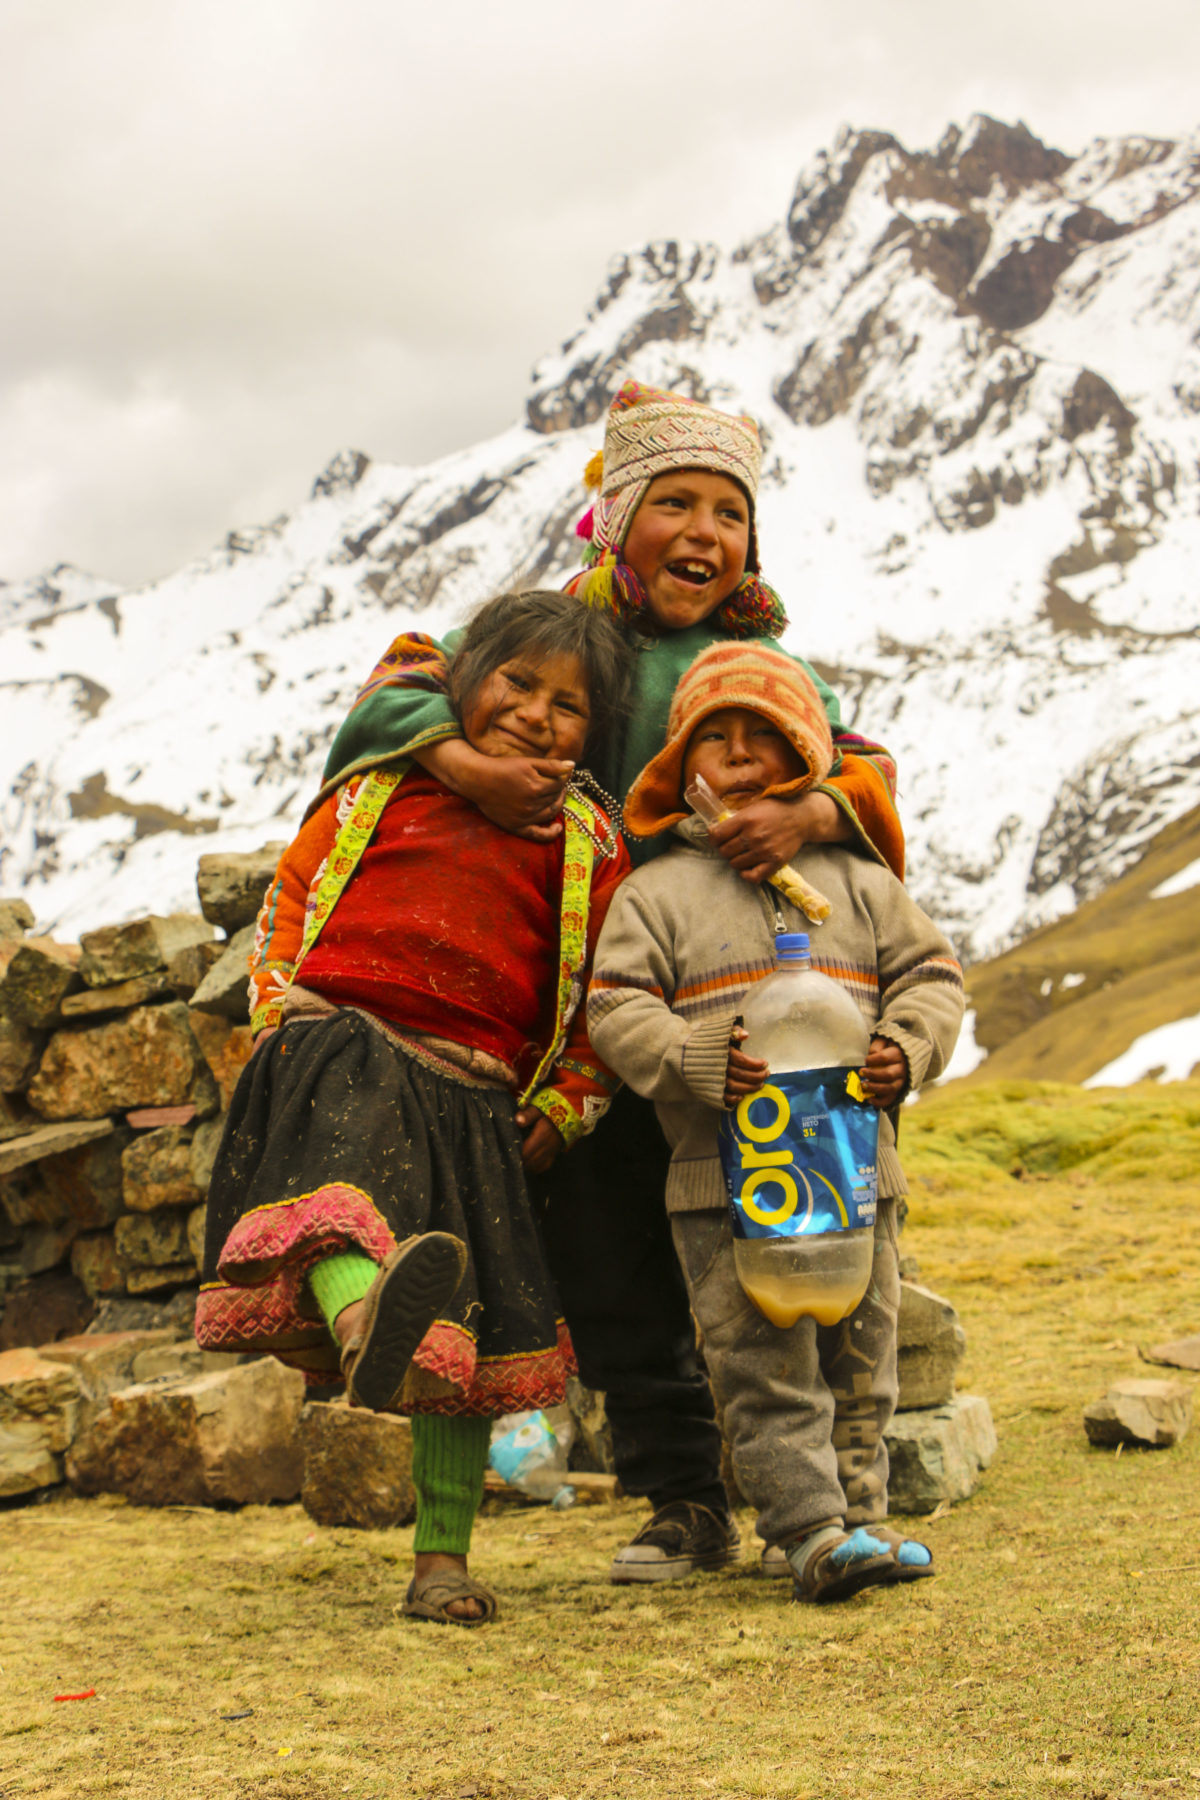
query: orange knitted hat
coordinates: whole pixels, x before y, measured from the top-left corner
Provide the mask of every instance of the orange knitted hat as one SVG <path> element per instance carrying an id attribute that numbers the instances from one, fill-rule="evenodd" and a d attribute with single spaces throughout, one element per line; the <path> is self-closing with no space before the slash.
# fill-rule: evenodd
<path id="1" fill-rule="evenodd" d="M 765 791 L 780 797 L 799 793 L 824 780 L 834 762 L 831 729 L 820 695 L 802 666 L 781 651 L 759 643 L 728 642 L 711 645 L 689 667 L 677 685 L 670 710 L 666 745 L 636 777 L 624 805 L 624 822 L 632 835 L 645 838 L 660 834 L 688 815 L 682 800 L 683 767 L 688 743 L 694 731 L 709 715 L 726 707 L 741 706 L 760 714 L 779 727 L 806 764 L 806 774 Z"/>

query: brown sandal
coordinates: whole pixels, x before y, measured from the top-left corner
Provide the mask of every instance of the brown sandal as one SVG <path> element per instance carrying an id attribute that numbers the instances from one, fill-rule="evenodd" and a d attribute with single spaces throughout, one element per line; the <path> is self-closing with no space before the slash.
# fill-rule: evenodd
<path id="1" fill-rule="evenodd" d="M 451 1624 L 471 1628 L 494 1621 L 499 1615 L 499 1602 L 494 1592 L 468 1575 L 465 1570 L 443 1568 L 432 1571 L 419 1581 L 416 1577 L 410 1582 L 405 1601 L 395 1609 L 398 1615 L 441 1624 Z M 465 1618 L 451 1614 L 447 1609 L 451 1603 L 464 1599 L 477 1600 L 485 1608 L 481 1617 Z"/>
<path id="2" fill-rule="evenodd" d="M 382 1412 L 396 1402 L 415 1351 L 441 1309 L 459 1288 L 467 1265 L 467 1249 L 460 1239 L 442 1231 L 410 1237 L 388 1256 L 365 1298 L 361 1327 L 342 1349 L 341 1365 L 350 1405 Z"/>

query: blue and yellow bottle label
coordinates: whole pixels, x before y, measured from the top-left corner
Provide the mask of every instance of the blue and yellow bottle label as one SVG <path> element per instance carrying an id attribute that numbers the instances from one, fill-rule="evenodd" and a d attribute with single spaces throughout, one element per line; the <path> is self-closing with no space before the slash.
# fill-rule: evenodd
<path id="1" fill-rule="evenodd" d="M 878 1111 L 865 1100 L 857 1071 L 842 1067 L 776 1074 L 733 1112 L 721 1115 L 719 1145 L 735 1236 L 743 1239 L 814 1234 L 873 1226 L 877 1199 Z"/>

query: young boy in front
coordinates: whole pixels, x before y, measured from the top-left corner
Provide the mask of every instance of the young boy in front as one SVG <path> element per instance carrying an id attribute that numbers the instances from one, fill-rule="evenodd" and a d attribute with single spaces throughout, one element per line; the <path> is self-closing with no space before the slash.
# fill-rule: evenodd
<path id="1" fill-rule="evenodd" d="M 731 812 L 765 795 L 795 796 L 823 782 L 833 762 L 829 727 L 815 686 L 796 663 L 765 645 L 729 643 L 706 650 L 678 682 L 665 746 L 636 779 L 624 809 L 627 830 L 644 838 L 675 828 L 672 849 L 636 871 L 617 893 L 598 943 L 587 1022 L 593 1047 L 636 1091 L 653 1098 L 673 1151 L 666 1204 L 741 1492 L 758 1510 L 758 1533 L 786 1553 L 799 1598 L 820 1602 L 840 1599 L 865 1587 L 932 1575 L 931 1552 L 886 1527 L 888 1458 L 884 1438 L 897 1398 L 896 1347 L 899 1292 L 896 1201 L 906 1188 L 887 1111 L 946 1065 L 964 1008 L 961 972 L 951 947 L 883 864 L 842 843 L 804 846 L 792 864 L 832 905 L 826 922 L 814 927 L 776 888 L 743 879 L 708 843 L 705 824 L 686 810 L 682 791 L 700 774 Z M 739 1287 L 718 1140 L 720 1114 L 764 1083 L 767 1067 L 742 1048 L 737 1019 L 744 992 L 773 969 L 775 933 L 810 930 L 813 966 L 845 985 L 875 1034 L 861 1076 L 867 1097 L 881 1109 L 874 1261 L 867 1293 L 849 1318 L 827 1328 L 806 1317 L 784 1330 L 769 1323 Z"/>

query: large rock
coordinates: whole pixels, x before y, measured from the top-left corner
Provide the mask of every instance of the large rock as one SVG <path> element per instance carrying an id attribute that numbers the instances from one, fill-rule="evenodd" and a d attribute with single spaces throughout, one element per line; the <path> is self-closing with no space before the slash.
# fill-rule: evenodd
<path id="1" fill-rule="evenodd" d="M 160 1329 L 109 1333 L 87 1333 L 72 1336 L 40 1348 L 38 1353 L 45 1362 L 65 1365 L 74 1373 L 81 1395 L 76 1431 L 87 1430 L 113 1393 L 144 1377 L 139 1372 L 140 1359 L 172 1347 L 171 1331 Z M 199 1373 L 198 1369 L 186 1373 Z"/>
<path id="2" fill-rule="evenodd" d="M 64 1216 L 73 1220 L 84 1230 L 94 1230 L 112 1224 L 123 1210 L 122 1154 L 131 1134 L 124 1126 L 118 1126 L 97 1140 L 46 1158 L 37 1166 L 46 1190 L 54 1197 Z"/>
<path id="3" fill-rule="evenodd" d="M 104 987 L 164 971 L 174 956 L 194 944 L 211 941 L 214 935 L 211 925 L 202 917 L 192 914 L 174 914 L 167 916 L 152 916 L 123 924 L 105 927 L 81 935 L 80 973 L 89 987 Z"/>
<path id="4" fill-rule="evenodd" d="M 137 1266 L 128 1269 L 126 1273 L 126 1288 L 131 1297 L 146 1294 L 166 1293 L 196 1280 L 197 1267 L 188 1254 L 188 1260 L 163 1265 Z"/>
<path id="5" fill-rule="evenodd" d="M 203 1122 L 196 1128 L 191 1147 L 191 1171 L 192 1179 L 198 1189 L 207 1196 L 216 1157 L 222 1137 L 225 1123 L 224 1115 Z"/>
<path id="6" fill-rule="evenodd" d="M 252 852 L 201 855 L 198 865 L 197 889 L 204 917 L 231 935 L 254 922 L 280 857 L 287 846 L 285 840 L 271 842 Z"/>
<path id="7" fill-rule="evenodd" d="M 0 941 L 19 941 L 35 925 L 35 916 L 28 903 L 23 898 L 0 899 Z"/>
<path id="8" fill-rule="evenodd" d="M 194 1339 L 182 1340 L 176 1339 L 141 1348 L 134 1357 L 132 1367 L 132 1380 L 140 1384 L 187 1381 L 212 1373 L 226 1371 L 240 1359 L 227 1353 L 212 1352 L 199 1346 Z"/>
<path id="9" fill-rule="evenodd" d="M 234 1088 L 253 1050 L 253 1035 L 248 1024 L 240 1024 L 227 1017 L 194 1009 L 190 1015 L 193 1030 L 220 1089 L 222 1108 L 228 1109 Z"/>
<path id="10" fill-rule="evenodd" d="M 51 1193 L 44 1182 L 41 1168 L 34 1165 L 19 1169 L 13 1174 L 0 1177 L 0 1207 L 9 1221 L 21 1231 L 30 1226 L 60 1224 L 70 1215 L 57 1196 Z"/>
<path id="11" fill-rule="evenodd" d="M 122 1159 L 124 1197 L 126 1206 L 133 1211 L 147 1212 L 166 1207 L 195 1207 L 203 1198 L 192 1177 L 192 1128 L 173 1126 L 151 1131 L 132 1140 L 124 1151 Z"/>
<path id="12" fill-rule="evenodd" d="M 136 1385 L 113 1394 L 107 1407 L 76 1440 L 66 1461 L 67 1478 L 82 1493 L 119 1492 L 144 1505 L 250 1503 L 295 1500 L 304 1474 L 298 1427 L 304 1388 L 303 1376 L 268 1358 L 173 1385 Z"/>
<path id="13" fill-rule="evenodd" d="M 194 1010 L 217 1015 L 242 1023 L 249 1019 L 249 977 L 248 960 L 254 945 L 255 926 L 247 925 L 230 939 L 227 949 L 193 994 L 191 1005 Z"/>
<path id="14" fill-rule="evenodd" d="M 898 1333 L 899 1412 L 947 1405 L 954 1397 L 956 1371 L 964 1353 L 966 1340 L 953 1305 L 924 1287 L 905 1280 L 901 1284 Z"/>
<path id="15" fill-rule="evenodd" d="M 1140 1353 L 1143 1361 L 1181 1368 L 1200 1373 L 1200 1333 L 1157 1345 Z"/>
<path id="16" fill-rule="evenodd" d="M 19 1024 L 35 1029 L 49 1028 L 59 1020 L 62 1000 L 80 985 L 78 970 L 80 952 L 77 946 L 60 944 L 48 938 L 27 938 L 19 942 L 0 944 L 0 1012 Z"/>
<path id="17" fill-rule="evenodd" d="M 174 1339 L 190 1339 L 194 1336 L 196 1292 L 194 1288 L 182 1292 L 177 1292 L 162 1300 L 135 1299 L 119 1297 L 102 1300 L 88 1333 L 137 1330 L 168 1329 Z"/>
<path id="18" fill-rule="evenodd" d="M 70 1246 L 70 1262 L 72 1272 L 93 1300 L 126 1292 L 126 1267 L 117 1254 L 112 1232 L 79 1235 Z"/>
<path id="19" fill-rule="evenodd" d="M 928 1410 L 896 1414 L 885 1435 L 890 1467 L 888 1486 L 889 1506 L 897 1513 L 922 1514 L 933 1511 L 941 1501 L 953 1503 L 970 1497 L 996 1453 L 997 1441 L 987 1401 L 980 1396 L 959 1395 L 949 1404 Z"/>
<path id="20" fill-rule="evenodd" d="M 45 1035 L 0 1012 L 0 1093 L 15 1094 L 23 1091 L 35 1073 L 45 1044 Z"/>
<path id="21" fill-rule="evenodd" d="M 51 1039 L 28 1093 L 30 1105 L 45 1119 L 93 1119 L 126 1109 L 194 1104 L 202 1117 L 216 1112 L 219 1100 L 216 1084 L 190 1026 L 187 1007 L 178 1002 L 138 1009 L 103 1023 L 58 1030 Z"/>
<path id="22" fill-rule="evenodd" d="M 162 971 L 139 976 L 110 985 L 87 989 L 80 993 L 69 995 L 62 1001 L 61 1014 L 64 1020 L 96 1017 L 104 1014 L 129 1010 L 176 992 Z"/>
<path id="23" fill-rule="evenodd" d="M 76 1430 L 81 1394 L 79 1384 L 71 1369 L 47 1360 L 31 1348 L 20 1348 L 0 1352 L 0 1498 L 8 1498 L 62 1482 L 63 1456 Z"/>
<path id="24" fill-rule="evenodd" d="M 1098 1446 L 1133 1445 L 1155 1448 L 1170 1447 L 1181 1440 L 1192 1423 L 1193 1409 L 1190 1389 L 1181 1381 L 1169 1379 L 1130 1378 L 1113 1383 L 1103 1398 L 1084 1408 L 1083 1419 L 1088 1441 Z"/>
<path id="25" fill-rule="evenodd" d="M 114 1236 L 118 1256 L 129 1270 L 182 1262 L 190 1257 L 186 1216 L 174 1210 L 162 1210 L 155 1212 L 125 1215 L 116 1222 Z"/>
<path id="26" fill-rule="evenodd" d="M 173 955 L 167 967 L 166 977 L 176 995 L 185 1001 L 190 999 L 209 971 L 225 952 L 225 941 L 215 939 L 189 946 Z"/>
<path id="27" fill-rule="evenodd" d="M 93 1303 L 80 1282 L 65 1270 L 53 1269 L 18 1283 L 7 1295 L 0 1327 L 0 1349 L 7 1350 L 15 1348 L 40 1345 L 73 1336 L 85 1330 L 94 1312 Z"/>
<path id="28" fill-rule="evenodd" d="M 415 1515 L 416 1504 L 411 1475 L 412 1455 L 411 1431 L 408 1420 L 335 1404 L 310 1403 L 301 1408 L 300 1437 L 304 1461 L 301 1501 L 308 1514 L 321 1525 L 381 1529 L 407 1524 Z"/>
<path id="29" fill-rule="evenodd" d="M 37 1224 L 26 1227 L 22 1232 L 18 1260 L 25 1275 L 32 1277 L 56 1270 L 67 1260 L 79 1229 L 77 1221 L 67 1220 L 60 1223 Z M 27 1341 L 40 1341 L 35 1338 Z"/>
<path id="30" fill-rule="evenodd" d="M 113 1126 L 109 1120 L 75 1121 L 41 1126 L 0 1146 L 0 1179 L 29 1164 L 70 1151 L 112 1134 Z"/>

